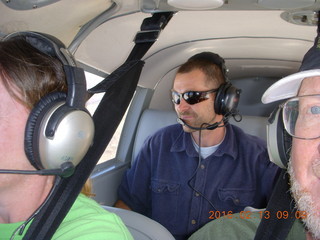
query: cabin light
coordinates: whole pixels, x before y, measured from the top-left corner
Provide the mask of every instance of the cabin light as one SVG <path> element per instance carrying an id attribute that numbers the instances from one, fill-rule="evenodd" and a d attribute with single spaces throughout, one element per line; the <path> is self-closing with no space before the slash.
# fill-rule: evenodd
<path id="1" fill-rule="evenodd" d="M 221 7 L 224 3 L 224 0 L 168 0 L 167 3 L 172 6 L 178 9 L 191 10 L 207 10 Z"/>
<path id="2" fill-rule="evenodd" d="M 6 6 L 15 10 L 30 10 L 46 6 L 56 2 L 60 0 L 40 0 L 42 1 L 36 0 L 1 0 L 3 4 L 7 5 Z"/>
<path id="3" fill-rule="evenodd" d="M 291 11 L 284 12 L 281 14 L 281 18 L 288 22 L 299 25 L 314 26 L 316 26 L 318 23 L 318 13 L 310 10 L 311 11 L 307 11 L 297 11 L 289 12 Z"/>

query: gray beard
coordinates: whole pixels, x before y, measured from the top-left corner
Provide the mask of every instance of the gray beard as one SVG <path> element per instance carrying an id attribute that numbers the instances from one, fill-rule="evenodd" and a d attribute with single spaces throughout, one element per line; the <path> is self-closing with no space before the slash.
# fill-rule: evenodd
<path id="1" fill-rule="evenodd" d="M 305 211 L 308 217 L 301 219 L 307 229 L 312 235 L 313 239 L 320 239 L 320 215 L 318 212 L 317 214 L 316 202 L 320 200 L 318 200 L 314 201 L 310 193 L 307 189 L 303 189 L 296 179 L 293 170 L 291 163 L 291 159 L 288 164 L 288 172 L 290 176 L 290 182 L 291 186 L 290 190 L 295 201 L 297 206 L 298 211 Z"/>

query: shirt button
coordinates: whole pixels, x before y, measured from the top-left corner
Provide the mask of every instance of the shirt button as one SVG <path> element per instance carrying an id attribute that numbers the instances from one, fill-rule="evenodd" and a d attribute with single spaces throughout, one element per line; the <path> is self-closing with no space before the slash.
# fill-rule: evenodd
<path id="1" fill-rule="evenodd" d="M 197 191 L 195 194 L 196 197 L 199 197 L 200 195 Z"/>
<path id="2" fill-rule="evenodd" d="M 192 225 L 196 224 L 196 220 L 192 220 L 191 223 Z"/>
<path id="3" fill-rule="evenodd" d="M 200 167 L 202 168 L 200 169 L 205 169 L 205 167 L 202 163 Z"/>
<path id="4" fill-rule="evenodd" d="M 237 198 L 233 200 L 234 204 L 238 205 L 240 202 L 241 201 Z"/>

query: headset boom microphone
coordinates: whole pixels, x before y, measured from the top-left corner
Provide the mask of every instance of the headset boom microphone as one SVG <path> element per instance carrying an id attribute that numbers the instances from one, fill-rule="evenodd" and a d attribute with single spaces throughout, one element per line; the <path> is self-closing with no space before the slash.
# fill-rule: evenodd
<path id="1" fill-rule="evenodd" d="M 182 125 L 185 126 L 189 127 L 190 129 L 197 130 L 213 130 L 217 128 L 220 124 L 224 122 L 224 118 L 220 121 L 212 124 L 204 123 L 205 127 L 194 127 L 188 124 L 183 120 L 181 118 L 177 118 L 177 122 Z"/>
<path id="2" fill-rule="evenodd" d="M 10 170 L 0 169 L 0 174 L 17 174 L 36 175 L 57 175 L 63 177 L 67 177 L 71 176 L 74 172 L 75 168 L 72 162 L 66 162 L 61 165 L 61 168 L 55 169 L 50 169 L 32 170 Z"/>

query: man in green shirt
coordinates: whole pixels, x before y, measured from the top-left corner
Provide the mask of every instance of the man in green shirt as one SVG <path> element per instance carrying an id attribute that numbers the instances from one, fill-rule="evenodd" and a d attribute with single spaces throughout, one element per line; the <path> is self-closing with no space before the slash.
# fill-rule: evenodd
<path id="1" fill-rule="evenodd" d="M 77 165 L 83 157 L 91 144 L 94 130 L 91 117 L 84 107 L 86 95 L 85 80 L 83 70 L 66 63 L 73 58 L 62 51 L 63 47 L 53 43 L 53 39 L 38 33 L 20 33 L 4 38 L 0 43 L 0 176 L 0 239 L 21 239 L 25 236 L 30 224 L 50 195 L 58 178 L 60 166 L 66 163 L 72 167 Z M 76 239 L 81 240 L 96 239 L 133 239 L 119 217 L 102 209 L 96 202 L 81 194 L 77 198 L 72 207 L 54 234 L 53 239 Z M 82 95 L 72 88 L 78 87 L 74 79 L 70 80 L 70 72 L 73 76 L 73 70 L 83 76 L 80 88 L 85 90 Z M 70 132 L 75 126 L 80 128 L 75 130 L 74 142 L 63 138 L 53 143 L 62 131 L 63 136 L 70 137 Z M 44 125 L 52 127 L 52 129 L 44 134 L 41 130 Z M 85 124 L 69 124 L 69 122 L 78 123 L 78 115 Z M 60 129 L 62 124 L 67 124 L 66 128 Z M 79 105 L 73 108 L 74 103 Z M 75 141 L 78 146 L 74 148 Z M 75 154 L 71 154 L 73 148 Z"/>
<path id="2" fill-rule="evenodd" d="M 320 50 L 319 37 L 317 37 L 314 45 L 305 55 L 301 66 L 299 72 L 288 76 L 277 82 L 267 89 L 262 98 L 262 103 L 268 103 L 284 99 L 288 99 L 281 105 L 282 113 L 282 119 L 284 127 L 287 132 L 292 138 L 291 156 L 288 162 L 288 173 L 290 177 L 290 188 L 291 194 L 296 204 L 297 211 L 294 217 L 293 215 L 294 222 L 290 229 L 286 239 L 302 239 L 313 240 L 320 239 Z M 262 215 L 261 211 L 255 212 L 248 210 L 235 215 L 226 215 L 209 223 L 190 237 L 190 240 L 221 239 L 254 239 L 257 229 L 262 218 L 269 215 Z M 279 220 L 286 217 L 288 212 L 284 211 L 270 212 L 266 214 L 277 214 Z"/>
<path id="3" fill-rule="evenodd" d="M 93 200 L 81 194 L 79 196 L 53 236 L 52 240 L 119 240 L 132 240 L 132 237 L 120 219 L 116 214 L 108 212 L 105 210 Z M 26 224 L 26 228 L 24 230 L 22 235 L 19 235 L 19 231 L 27 221 L 18 221 L 20 222 L 8 223 L 4 223 L 0 224 L 0 240 L 5 240 L 12 239 L 17 240 L 22 239 L 30 224 Z"/>

